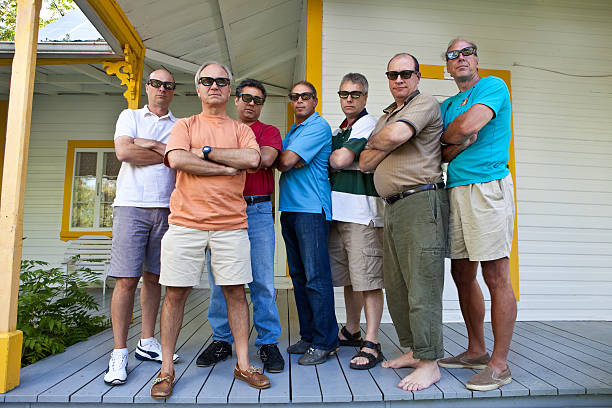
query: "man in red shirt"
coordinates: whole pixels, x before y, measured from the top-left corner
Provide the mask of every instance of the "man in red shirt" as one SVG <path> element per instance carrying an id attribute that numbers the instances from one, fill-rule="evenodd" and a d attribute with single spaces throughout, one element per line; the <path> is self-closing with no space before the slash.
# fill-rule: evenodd
<path id="1" fill-rule="evenodd" d="M 255 345 L 266 371 L 273 373 L 281 372 L 284 368 L 284 360 L 277 346 L 281 328 L 274 290 L 274 253 L 275 241 L 272 205 L 272 195 L 274 191 L 274 175 L 271 167 L 282 148 L 282 142 L 279 130 L 273 126 L 262 123 L 259 119 L 266 97 L 265 87 L 258 80 L 246 79 L 237 86 L 235 99 L 238 121 L 249 126 L 254 133 L 261 152 L 261 169 L 255 173 L 247 173 L 244 191 L 244 198 L 247 204 L 248 232 L 251 250 L 251 266 L 253 281 L 249 284 L 253 306 L 253 319 L 257 334 Z M 221 288 L 215 284 L 209 267 L 209 278 L 211 294 L 208 317 L 213 333 L 213 341 L 202 353 L 195 362 L 199 366 L 210 366 L 231 356 L 233 339 L 228 320 L 226 304 Z"/>

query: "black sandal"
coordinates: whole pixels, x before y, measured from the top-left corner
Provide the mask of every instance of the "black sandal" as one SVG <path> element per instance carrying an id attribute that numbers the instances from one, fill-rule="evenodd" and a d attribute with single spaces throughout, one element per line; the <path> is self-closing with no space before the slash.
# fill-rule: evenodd
<path id="1" fill-rule="evenodd" d="M 345 326 L 343 326 L 341 330 L 342 335 L 346 338 L 345 340 L 339 338 L 339 346 L 344 346 L 361 347 L 362 341 L 361 335 L 361 331 L 359 331 L 353 334 L 349 333 Z"/>
<path id="2" fill-rule="evenodd" d="M 367 370 L 375 367 L 378 363 L 384 359 L 384 357 L 382 353 L 380 344 L 374 343 L 370 341 L 365 340 L 362 344 L 361 348 L 368 348 L 373 349 L 377 351 L 378 356 L 375 356 L 372 354 L 361 350 L 354 355 L 351 360 L 357 357 L 366 357 L 369 363 L 363 364 L 350 363 L 350 368 L 358 370 Z"/>

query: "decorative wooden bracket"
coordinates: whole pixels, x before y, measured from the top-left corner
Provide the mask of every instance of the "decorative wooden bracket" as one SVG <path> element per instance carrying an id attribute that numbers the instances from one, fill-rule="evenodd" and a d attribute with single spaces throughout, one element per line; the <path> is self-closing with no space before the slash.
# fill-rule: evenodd
<path id="1" fill-rule="evenodd" d="M 127 90 L 123 94 L 128 103 L 128 107 L 132 109 L 138 109 L 139 107 L 142 77 L 142 58 L 138 58 L 127 43 L 124 49 L 125 60 L 115 61 L 107 61 L 103 63 L 103 68 L 109 76 L 116 75 L 121 81 L 121 85 L 127 86 Z"/>

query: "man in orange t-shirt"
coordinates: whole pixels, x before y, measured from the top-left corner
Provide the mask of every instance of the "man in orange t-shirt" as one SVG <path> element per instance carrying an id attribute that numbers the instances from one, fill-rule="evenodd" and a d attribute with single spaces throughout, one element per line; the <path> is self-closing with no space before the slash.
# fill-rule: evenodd
<path id="1" fill-rule="evenodd" d="M 237 363 L 234 372 L 235 377 L 257 388 L 267 388 L 271 384 L 260 369 L 250 365 L 248 356 L 249 314 L 243 285 L 252 281 L 246 209 L 243 193 L 246 177 L 245 170 L 259 168 L 260 150 L 253 132 L 248 126 L 237 122 L 227 116 L 226 105 L 230 95 L 231 72 L 228 68 L 216 62 L 208 62 L 199 67 L 195 77 L 196 90 L 202 104 L 202 113 L 177 121 L 171 132 L 164 160 L 166 165 L 177 170 L 176 187 L 170 198 L 169 230 L 162 240 L 160 283 L 167 287 L 161 314 L 162 367 L 151 388 L 151 396 L 155 398 L 168 398 L 172 393 L 175 373 L 172 358 L 182 323 L 185 302 L 193 286 L 199 283 L 205 262 L 205 251 L 210 249 L 213 275 L 217 285 L 221 286 L 227 303 L 229 324 L 236 344 Z"/>

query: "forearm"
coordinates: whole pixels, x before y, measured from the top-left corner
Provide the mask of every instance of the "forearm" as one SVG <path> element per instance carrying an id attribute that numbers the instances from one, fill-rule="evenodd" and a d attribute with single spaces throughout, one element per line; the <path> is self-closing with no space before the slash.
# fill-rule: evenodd
<path id="1" fill-rule="evenodd" d="M 115 152 L 116 152 L 117 159 L 123 162 L 127 162 L 134 165 L 150 165 L 163 163 L 163 151 L 162 153 L 146 148 L 140 146 L 134 143 L 130 143 L 116 148 Z"/>
<path id="2" fill-rule="evenodd" d="M 213 147 L 208 156 L 209 160 L 217 163 L 238 169 L 254 169 L 258 167 L 260 162 L 260 154 L 257 150 L 249 148 L 235 149 Z"/>
<path id="3" fill-rule="evenodd" d="M 209 161 L 204 161 L 195 154 L 182 150 L 173 150 L 168 153 L 168 162 L 171 168 L 178 170 L 184 171 L 188 173 L 200 176 L 231 176 L 239 173 L 239 170 L 234 168 Z"/>
<path id="4" fill-rule="evenodd" d="M 389 153 L 380 150 L 374 149 L 367 149 L 362 151 L 360 155 L 359 162 L 360 170 L 365 173 L 369 172 L 373 172 L 380 163 Z"/>
<path id="5" fill-rule="evenodd" d="M 442 149 L 442 162 L 449 163 L 458 155 L 468 147 L 475 142 L 477 138 L 477 133 L 468 138 L 464 143 L 459 145 L 455 144 L 443 145 L 441 151 Z"/>
<path id="6" fill-rule="evenodd" d="M 368 148 L 378 150 L 389 153 L 409 140 L 414 134 L 412 126 L 404 122 L 398 121 L 399 122 L 394 122 L 387 125 L 377 133 L 371 136 L 367 144 Z"/>
<path id="7" fill-rule="evenodd" d="M 458 120 L 454 120 L 443 133 L 440 139 L 442 143 L 450 145 L 461 145 L 468 140 L 471 135 L 465 133 L 462 129 Z"/>
<path id="8" fill-rule="evenodd" d="M 166 144 L 162 143 L 158 141 L 144 138 L 134 138 L 134 144 L 139 146 L 153 151 L 157 153 L 163 157 L 165 154 Z"/>
<path id="9" fill-rule="evenodd" d="M 333 151 L 329 159 L 329 164 L 331 168 L 339 170 L 347 167 L 352 164 L 355 160 L 356 153 L 345 147 L 343 147 Z"/>

